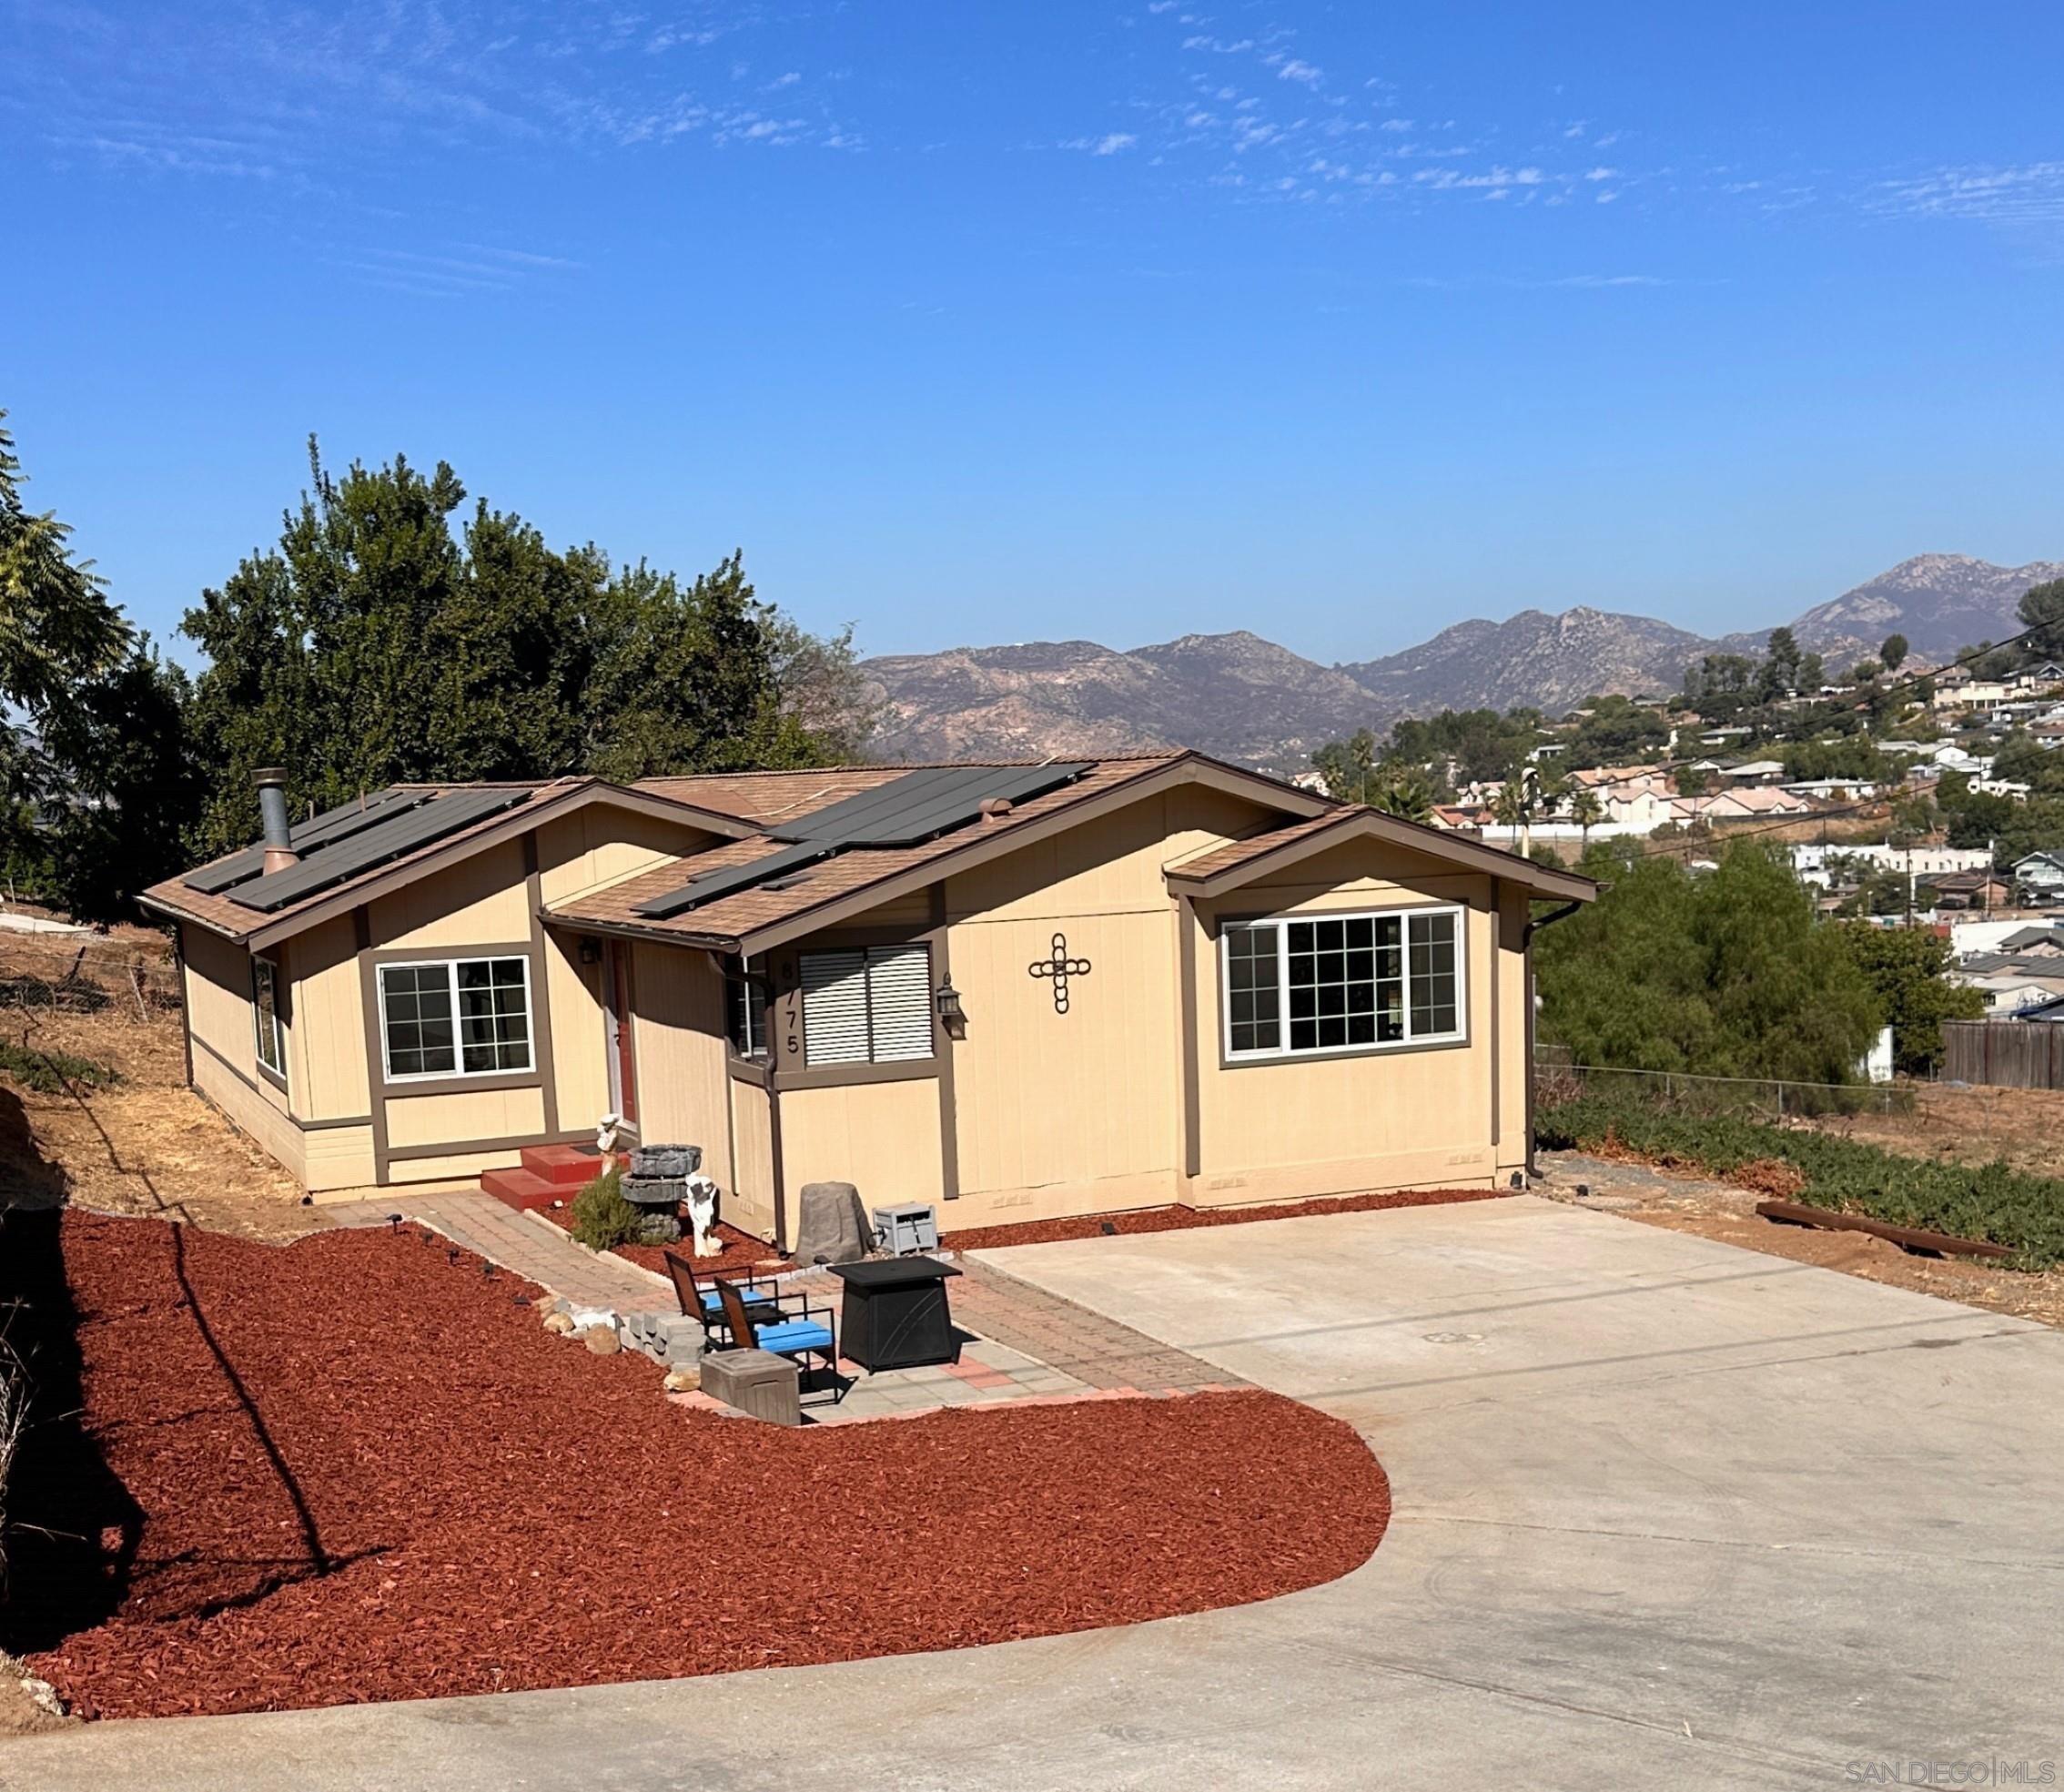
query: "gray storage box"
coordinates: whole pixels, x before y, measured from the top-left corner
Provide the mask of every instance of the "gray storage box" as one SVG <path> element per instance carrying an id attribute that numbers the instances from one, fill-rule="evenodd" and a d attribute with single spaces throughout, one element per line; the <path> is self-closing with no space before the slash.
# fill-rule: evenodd
<path id="1" fill-rule="evenodd" d="M 906 1255 L 936 1250 L 938 1241 L 934 1206 L 927 1203 L 907 1203 L 874 1209 L 872 1217 L 877 1250 L 891 1255 Z"/>
<path id="2" fill-rule="evenodd" d="M 799 1367 L 795 1362 L 759 1349 L 716 1352 L 701 1360 L 701 1391 L 743 1412 L 767 1422 L 793 1426 L 801 1424 Z"/>

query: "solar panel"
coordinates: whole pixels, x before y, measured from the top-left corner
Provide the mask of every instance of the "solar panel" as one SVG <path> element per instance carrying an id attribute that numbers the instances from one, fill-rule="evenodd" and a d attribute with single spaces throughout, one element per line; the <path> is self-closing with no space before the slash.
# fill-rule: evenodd
<path id="1" fill-rule="evenodd" d="M 744 888 L 752 887 L 830 856 L 836 849 L 824 843 L 803 843 L 744 864 L 730 866 L 705 873 L 676 889 L 640 906 L 636 912 L 642 918 L 665 919 Z"/>
<path id="2" fill-rule="evenodd" d="M 753 861 L 708 873 L 641 906 L 636 912 L 643 918 L 666 919 L 743 889 L 754 887 L 851 847 L 895 847 L 918 845 L 976 818 L 983 802 L 997 796 L 1018 802 L 1067 784 L 1091 768 L 1088 763 L 1072 762 L 1025 767 L 922 767 L 795 820 L 768 828 L 770 837 L 786 843 L 785 849 Z"/>
<path id="3" fill-rule="evenodd" d="M 915 845 L 976 818 L 983 802 L 996 797 L 1021 802 L 1072 781 L 1091 768 L 1088 763 L 1065 761 L 1034 767 L 946 766 L 914 770 L 885 784 L 768 830 L 776 839 L 880 846 Z"/>
<path id="4" fill-rule="evenodd" d="M 297 850 L 307 853 L 355 835 L 426 800 L 431 792 L 390 788 L 367 795 L 362 805 L 357 801 L 333 808 L 290 827 L 289 837 Z M 262 873 L 265 848 L 261 844 L 241 850 L 186 876 L 184 885 L 207 894 L 218 894 Z"/>
<path id="5" fill-rule="evenodd" d="M 531 789 L 505 787 L 454 791 L 406 808 L 289 867 L 263 876 L 230 891 L 231 899 L 245 906 L 269 913 L 443 837 L 488 816 L 529 800 Z"/>

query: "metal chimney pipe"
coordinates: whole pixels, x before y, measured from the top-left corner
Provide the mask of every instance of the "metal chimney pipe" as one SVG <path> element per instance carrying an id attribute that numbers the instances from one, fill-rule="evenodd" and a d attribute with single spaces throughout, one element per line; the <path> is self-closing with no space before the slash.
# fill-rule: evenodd
<path id="1" fill-rule="evenodd" d="M 286 793 L 287 772 L 282 768 L 269 767 L 258 769 L 254 775 L 259 800 L 264 853 L 263 872 L 269 874 L 298 863 L 299 856 L 291 843 Z"/>

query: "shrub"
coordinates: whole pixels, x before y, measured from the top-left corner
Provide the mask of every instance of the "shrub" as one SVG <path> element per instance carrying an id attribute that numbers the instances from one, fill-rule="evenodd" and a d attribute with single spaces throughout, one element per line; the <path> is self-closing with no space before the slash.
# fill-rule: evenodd
<path id="1" fill-rule="evenodd" d="M 641 1228 L 641 1214 L 622 1192 L 622 1166 L 612 1161 L 606 1169 L 577 1193 L 572 1207 L 572 1236 L 580 1242 L 597 1250 L 605 1250 L 636 1240 Z"/>
<path id="2" fill-rule="evenodd" d="M 116 1070 L 110 1065 L 57 1051 L 42 1051 L 0 1040 L 0 1069 L 28 1088 L 43 1094 L 65 1093 L 69 1084 L 81 1084 L 91 1089 L 121 1080 Z"/>
<path id="3" fill-rule="evenodd" d="M 2001 1161 L 1978 1167 L 1912 1158 L 1819 1131 L 1782 1127 L 1735 1115 L 1685 1112 L 1626 1096 L 1587 1094 L 1542 1108 L 1535 1117 L 1535 1142 L 1545 1149 L 1594 1149 L 1617 1144 L 1640 1158 L 1731 1179 L 1752 1166 L 1759 1181 L 1771 1181 L 1771 1159 L 1789 1165 L 1804 1179 L 1796 1198 L 1808 1204 L 1866 1214 L 1891 1223 L 1998 1243 L 2016 1250 L 2023 1268 L 2039 1269 L 2064 1262 L 2064 1180 L 2016 1171 Z"/>

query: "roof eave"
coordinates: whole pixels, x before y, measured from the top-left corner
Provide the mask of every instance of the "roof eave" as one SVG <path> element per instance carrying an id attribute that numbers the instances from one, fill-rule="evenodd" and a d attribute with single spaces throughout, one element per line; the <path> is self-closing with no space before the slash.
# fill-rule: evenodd
<path id="1" fill-rule="evenodd" d="M 1368 809 L 1344 812 L 1334 824 L 1313 830 L 1242 863 L 1203 876 L 1188 874 L 1179 866 L 1164 874 L 1169 885 L 1192 896 L 1215 897 L 1358 836 L 1374 838 L 1462 864 L 1549 896 L 1581 902 L 1594 900 L 1600 890 L 1595 881 L 1580 874 L 1553 870 L 1528 858 L 1442 830 Z"/>
<path id="2" fill-rule="evenodd" d="M 1032 819 L 1011 822 L 992 833 L 976 834 L 950 852 L 836 896 L 760 927 L 741 929 L 737 948 L 751 957 L 836 924 L 840 920 L 1123 807 L 1158 791 L 1198 782 L 1270 804 L 1305 820 L 1338 806 L 1331 799 L 1190 750 L 1164 760 L 1147 762 L 1137 775 Z"/>

